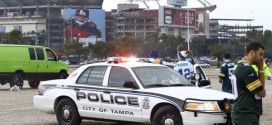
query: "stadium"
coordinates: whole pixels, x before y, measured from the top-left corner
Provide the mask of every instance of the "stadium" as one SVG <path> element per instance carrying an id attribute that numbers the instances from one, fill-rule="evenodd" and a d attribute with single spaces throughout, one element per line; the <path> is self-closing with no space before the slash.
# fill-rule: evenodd
<path id="1" fill-rule="evenodd" d="M 53 48 L 57 48 L 63 45 L 64 41 L 64 10 L 69 8 L 70 9 L 82 8 L 87 9 L 101 9 L 102 7 L 103 0 L 0 0 L 0 33 L 7 33 L 15 29 L 21 31 L 23 35 L 23 38 L 28 40 L 30 44 L 45 45 Z M 7 39 L 3 37 L 1 39 L 1 43 L 4 43 Z"/>

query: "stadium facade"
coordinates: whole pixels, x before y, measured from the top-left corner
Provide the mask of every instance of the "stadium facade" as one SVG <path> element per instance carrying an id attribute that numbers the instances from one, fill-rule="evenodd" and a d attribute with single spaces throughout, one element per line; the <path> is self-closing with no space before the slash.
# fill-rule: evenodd
<path id="1" fill-rule="evenodd" d="M 162 6 L 158 9 L 148 10 L 141 8 L 140 9 L 138 4 L 120 4 L 117 6 L 117 10 L 113 10 L 106 13 L 106 41 L 111 41 L 118 37 L 127 35 L 135 37 L 135 38 L 140 37 L 145 39 L 148 35 L 148 34 L 156 32 L 172 35 L 179 36 L 186 38 L 188 34 L 188 30 L 192 37 L 199 35 L 204 35 L 209 38 L 209 12 L 215 11 L 216 6 L 205 7 L 201 8 L 182 8 L 166 6 Z"/>
<path id="2" fill-rule="evenodd" d="M 238 38 L 243 36 L 245 37 L 248 31 L 256 30 L 259 31 L 263 32 L 263 26 L 255 26 L 251 25 L 251 22 L 255 20 L 251 19 L 233 19 L 213 18 L 215 19 L 210 19 L 210 39 L 221 42 L 222 43 L 226 43 L 232 38 Z"/>
<path id="3" fill-rule="evenodd" d="M 210 19 L 209 14 L 216 9 L 216 5 L 209 6 L 205 7 L 195 8 L 185 8 L 166 6 L 160 6 L 159 9 L 148 10 L 141 8 L 140 9 L 138 4 L 119 4 L 116 10 L 106 12 L 106 41 L 112 41 L 117 38 L 126 35 L 136 37 L 134 38 L 140 37 L 145 39 L 148 35 L 148 34 L 157 32 L 171 35 L 180 36 L 186 39 L 189 33 L 191 38 L 200 36 L 204 36 L 210 41 L 216 43 L 221 42 L 226 43 L 231 38 L 237 38 L 242 36 L 246 36 L 246 33 L 254 29 L 259 31 L 263 31 L 263 26 L 255 26 L 251 25 L 252 19 Z"/>
<path id="4" fill-rule="evenodd" d="M 55 48 L 62 46 L 64 42 L 64 20 L 63 13 L 65 9 L 70 8 L 75 9 L 79 8 L 90 9 L 102 9 L 103 0 L 0 0 L 0 31 L 5 33 L 9 32 L 14 29 L 21 30 L 23 34 L 27 37 L 31 34 L 36 37 L 32 38 L 32 41 L 34 38 L 34 43 L 36 44 L 48 46 Z M 40 34 L 44 33 L 46 37 L 44 40 L 40 40 L 38 35 L 34 35 L 32 34 Z M 0 41 L 5 40 L 4 38 Z"/>

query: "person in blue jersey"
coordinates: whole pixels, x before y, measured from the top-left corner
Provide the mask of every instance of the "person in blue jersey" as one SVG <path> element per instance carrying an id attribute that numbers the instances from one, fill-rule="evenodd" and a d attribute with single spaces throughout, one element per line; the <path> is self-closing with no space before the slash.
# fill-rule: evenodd
<path id="1" fill-rule="evenodd" d="M 221 66 L 220 69 L 219 78 L 219 82 L 222 83 L 222 90 L 223 92 L 232 93 L 232 85 L 231 81 L 230 76 L 233 75 L 233 74 L 235 63 L 233 63 L 230 59 L 230 55 L 229 53 L 225 53 L 223 58 L 224 62 Z"/>
<path id="2" fill-rule="evenodd" d="M 191 74 L 193 71 L 193 65 L 191 64 L 192 63 L 186 60 L 187 54 L 186 52 L 182 51 L 182 47 L 180 44 L 177 49 L 178 53 L 177 53 L 179 61 L 177 63 L 174 67 L 174 70 L 178 72 L 182 75 L 188 80 L 191 81 Z"/>

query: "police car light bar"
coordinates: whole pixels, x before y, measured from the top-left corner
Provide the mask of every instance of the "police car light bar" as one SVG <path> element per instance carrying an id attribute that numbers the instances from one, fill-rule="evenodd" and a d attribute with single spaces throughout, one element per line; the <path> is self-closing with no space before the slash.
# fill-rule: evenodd
<path id="1" fill-rule="evenodd" d="M 130 62 L 147 62 L 151 60 L 148 58 L 142 58 L 130 57 L 126 58 L 128 57 L 109 57 L 107 60 L 108 63 L 115 63 Z"/>

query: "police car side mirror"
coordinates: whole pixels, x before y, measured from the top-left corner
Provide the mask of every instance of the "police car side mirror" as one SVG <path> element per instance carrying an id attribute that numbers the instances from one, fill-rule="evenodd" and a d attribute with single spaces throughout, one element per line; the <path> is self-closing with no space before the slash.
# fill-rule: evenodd
<path id="1" fill-rule="evenodd" d="M 201 80 L 199 83 L 198 87 L 202 87 L 207 86 L 211 84 L 209 80 Z"/>
<path id="2" fill-rule="evenodd" d="M 125 81 L 123 85 L 123 87 L 127 88 L 138 89 L 139 87 L 132 81 Z"/>

